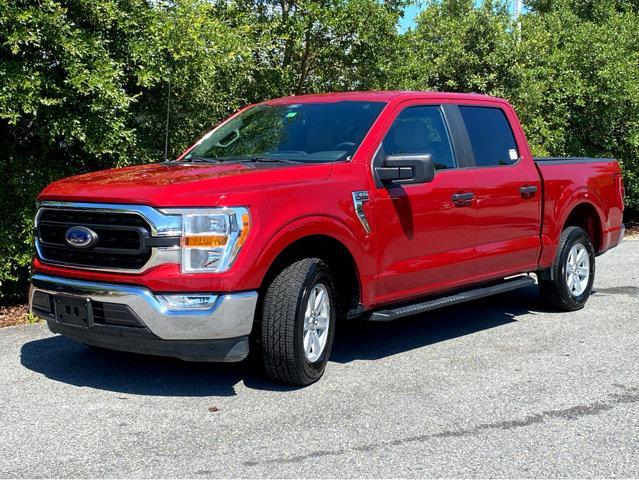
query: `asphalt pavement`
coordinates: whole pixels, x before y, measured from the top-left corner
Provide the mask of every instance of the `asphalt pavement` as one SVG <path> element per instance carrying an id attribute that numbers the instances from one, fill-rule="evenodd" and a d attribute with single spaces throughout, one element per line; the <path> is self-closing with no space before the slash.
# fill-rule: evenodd
<path id="1" fill-rule="evenodd" d="M 583 311 L 556 314 L 542 307 L 535 287 L 387 324 L 358 323 L 338 325 L 334 350 L 326 375 L 311 387 L 296 389 L 270 384 L 248 365 L 206 365 L 93 349 L 50 333 L 44 324 L 0 329 L 0 477 L 517 477 L 639 477 L 639 240 L 626 242 L 597 260 L 596 292 Z"/>

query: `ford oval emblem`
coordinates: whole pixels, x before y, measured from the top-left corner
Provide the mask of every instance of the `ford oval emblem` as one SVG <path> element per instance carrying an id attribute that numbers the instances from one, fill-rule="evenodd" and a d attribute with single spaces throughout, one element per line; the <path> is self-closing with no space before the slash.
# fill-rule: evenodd
<path id="1" fill-rule="evenodd" d="M 68 244 L 74 247 L 85 249 L 94 246 L 98 240 L 98 235 L 92 230 L 86 227 L 80 226 L 75 226 L 68 229 L 65 234 L 65 239 Z"/>

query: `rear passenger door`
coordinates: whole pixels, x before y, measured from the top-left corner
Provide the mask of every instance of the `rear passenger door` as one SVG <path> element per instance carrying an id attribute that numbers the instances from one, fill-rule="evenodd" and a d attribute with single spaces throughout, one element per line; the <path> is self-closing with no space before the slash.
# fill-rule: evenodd
<path id="1" fill-rule="evenodd" d="M 471 148 L 471 161 L 476 189 L 477 228 L 476 232 L 477 272 L 478 277 L 500 277 L 533 269 L 537 264 L 540 251 L 541 181 L 514 113 L 511 108 L 501 108 L 500 104 L 485 105 L 459 105 L 459 111 L 467 132 Z M 518 126 L 515 131 L 510 125 Z"/>

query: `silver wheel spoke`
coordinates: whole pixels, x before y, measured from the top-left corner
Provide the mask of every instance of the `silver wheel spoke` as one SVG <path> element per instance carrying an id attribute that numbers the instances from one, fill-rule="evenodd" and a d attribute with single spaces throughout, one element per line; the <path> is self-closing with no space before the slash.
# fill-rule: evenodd
<path id="1" fill-rule="evenodd" d="M 312 349 L 312 353 L 317 354 L 319 354 L 321 350 L 320 342 L 319 337 L 316 331 L 312 333 L 311 339 Z"/>
<path id="2" fill-rule="evenodd" d="M 575 263 L 579 263 L 583 262 L 584 256 L 585 256 L 586 250 L 582 248 L 582 249 L 579 250 L 576 256 Z"/>
<path id="3" fill-rule="evenodd" d="M 313 345 L 312 338 L 312 331 L 309 331 L 306 338 L 305 348 L 305 352 L 306 354 L 310 354 L 312 351 L 312 343 Z"/>
<path id="4" fill-rule="evenodd" d="M 323 306 L 324 298 L 326 294 L 326 289 L 322 289 L 317 293 L 314 308 L 314 315 L 319 315 L 320 311 Z"/>
<path id="5" fill-rule="evenodd" d="M 311 315 L 313 315 L 315 311 L 316 305 L 317 292 L 316 289 L 313 289 L 310 296 L 308 305 L 308 309 Z"/>
<path id="6" fill-rule="evenodd" d="M 318 321 L 318 329 L 322 329 L 323 330 L 327 328 L 328 326 L 328 316 L 326 315 L 321 315 L 317 317 Z"/>

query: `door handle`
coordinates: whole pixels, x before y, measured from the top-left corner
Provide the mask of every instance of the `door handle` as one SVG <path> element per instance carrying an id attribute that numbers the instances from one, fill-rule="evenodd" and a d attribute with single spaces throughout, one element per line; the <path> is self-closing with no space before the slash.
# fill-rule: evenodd
<path id="1" fill-rule="evenodd" d="M 456 193 L 451 196 L 452 200 L 455 205 L 459 207 L 464 206 L 469 206 L 471 203 L 474 196 L 474 192 L 465 192 L 463 193 Z"/>
<path id="2" fill-rule="evenodd" d="M 519 190 L 522 197 L 529 197 L 534 196 L 537 191 L 538 191 L 538 187 L 536 186 L 530 186 L 526 185 L 521 187 L 520 188 Z"/>

